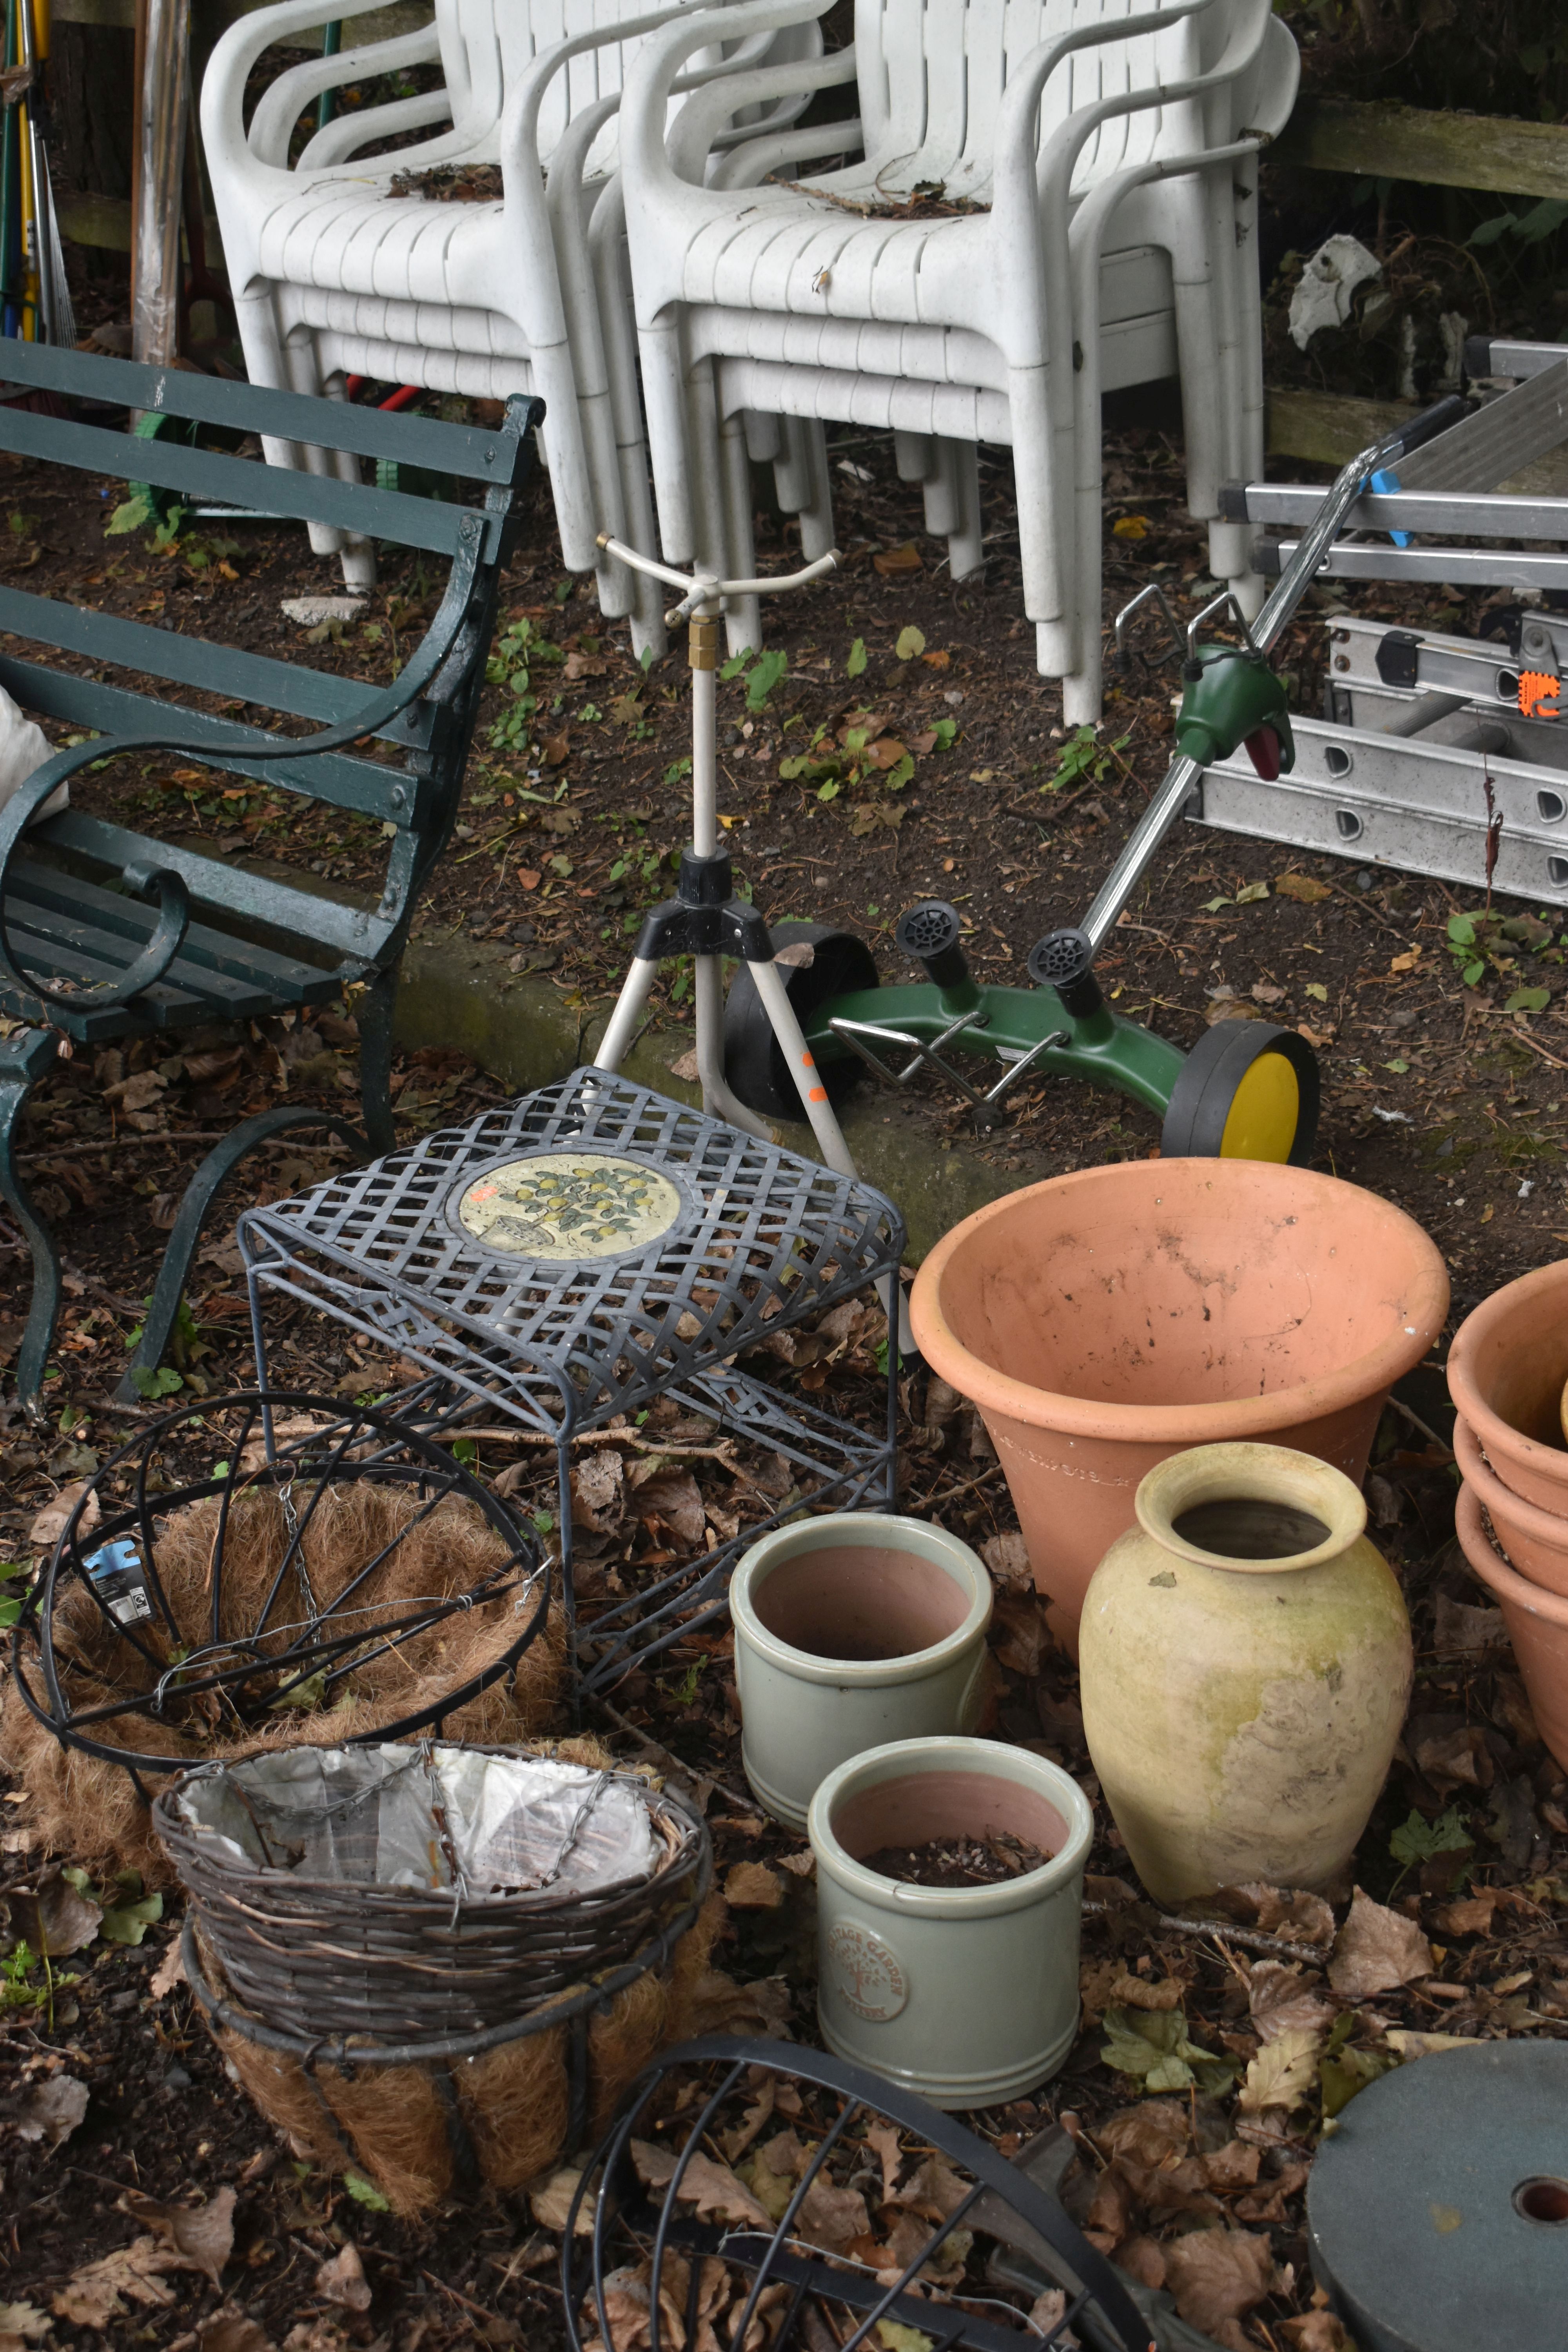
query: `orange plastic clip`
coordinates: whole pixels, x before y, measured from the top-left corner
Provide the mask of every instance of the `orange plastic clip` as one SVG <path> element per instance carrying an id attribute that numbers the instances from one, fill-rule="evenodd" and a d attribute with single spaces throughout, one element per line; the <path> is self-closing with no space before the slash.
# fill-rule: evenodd
<path id="1" fill-rule="evenodd" d="M 1562 690 L 1562 679 L 1553 674 L 1521 671 L 1519 681 L 1518 703 L 1521 715 L 1553 719 L 1562 715 L 1557 699 Z"/>

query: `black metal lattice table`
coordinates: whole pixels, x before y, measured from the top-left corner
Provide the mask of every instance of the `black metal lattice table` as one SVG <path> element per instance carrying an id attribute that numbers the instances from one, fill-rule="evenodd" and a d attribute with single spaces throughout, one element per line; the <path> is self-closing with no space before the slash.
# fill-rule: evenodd
<path id="1" fill-rule="evenodd" d="M 573 1439 L 664 1396 L 783 1454 L 793 1487 L 774 1516 L 598 1617 L 581 1644 L 584 1688 L 602 1691 L 636 1663 L 723 1612 L 729 1569 L 740 1549 L 802 1504 L 893 1504 L 897 1349 L 889 1346 L 887 1428 L 873 1435 L 736 1370 L 743 1350 L 879 1281 L 896 1285 L 905 1236 L 900 1212 L 874 1189 L 617 1076 L 581 1068 L 566 1079 L 366 1166 L 335 1174 L 308 1193 L 245 1213 L 237 1226 L 247 1273 L 259 1385 L 265 1386 L 264 1291 L 295 1298 L 419 1366 L 426 1376 L 401 1404 L 426 1423 L 455 1424 L 476 1411 L 504 1413 L 556 1445 L 563 1591 L 573 1614 L 570 1450 Z"/>

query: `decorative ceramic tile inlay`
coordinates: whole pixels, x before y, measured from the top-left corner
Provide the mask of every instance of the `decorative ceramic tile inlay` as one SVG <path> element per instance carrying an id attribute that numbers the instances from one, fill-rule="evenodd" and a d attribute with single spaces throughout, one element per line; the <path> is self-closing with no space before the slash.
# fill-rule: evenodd
<path id="1" fill-rule="evenodd" d="M 669 1229 L 680 1214 L 683 1199 L 675 1184 L 644 1162 L 608 1154 L 549 1151 L 493 1166 L 468 1184 L 457 1205 L 458 1221 L 466 1232 L 497 1255 L 579 1262 L 637 1253 Z"/>

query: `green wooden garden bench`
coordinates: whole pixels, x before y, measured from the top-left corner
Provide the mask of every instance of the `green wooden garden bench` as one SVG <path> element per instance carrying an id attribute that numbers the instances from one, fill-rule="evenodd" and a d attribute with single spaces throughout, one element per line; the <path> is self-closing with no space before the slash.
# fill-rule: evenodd
<path id="1" fill-rule="evenodd" d="M 135 478 L 184 503 L 289 519 L 416 549 L 450 565 L 436 617 L 393 684 L 381 688 L 0 585 L 0 684 L 26 711 L 88 737 L 50 758 L 0 810 L 0 1011 L 23 1024 L 0 1041 L 0 1192 L 33 1255 L 34 1292 L 17 1361 L 18 1395 L 35 1409 L 55 1333 L 61 1284 L 56 1245 L 20 1180 L 16 1128 L 27 1094 L 68 1040 L 73 1050 L 321 1004 L 355 986 L 364 1133 L 319 1109 L 277 1108 L 243 1120 L 202 1162 L 179 1209 L 121 1397 L 138 1396 L 137 1374 L 161 1363 L 204 1220 L 218 1188 L 247 1151 L 291 1127 L 329 1126 L 370 1157 L 391 1150 L 391 1017 L 396 970 L 418 894 L 454 824 L 492 632 L 500 573 L 515 537 L 542 404 L 517 396 L 495 429 L 477 429 L 13 341 L 0 353 L 0 377 L 53 400 L 0 404 L 0 448 L 99 476 Z M 381 902 L 358 908 L 73 810 L 31 822 L 60 782 L 87 764 L 156 750 L 382 821 L 390 833 Z M 72 411 L 84 400 L 165 420 L 139 440 Z M 447 477 L 453 494 L 442 499 L 360 482 L 355 460 L 370 460 L 381 478 Z M 246 708 L 243 720 L 180 705 L 181 690 L 205 692 Z M 274 464 L 229 454 L 249 434 L 304 464 Z M 58 666 L 58 653 L 92 664 L 90 676 Z"/>

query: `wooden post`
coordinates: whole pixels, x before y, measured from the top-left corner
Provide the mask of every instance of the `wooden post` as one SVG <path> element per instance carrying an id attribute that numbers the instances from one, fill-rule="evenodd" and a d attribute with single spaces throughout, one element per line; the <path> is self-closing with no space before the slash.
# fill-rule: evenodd
<path id="1" fill-rule="evenodd" d="M 181 241 L 182 194 L 190 95 L 189 55 L 190 0 L 140 0 L 138 114 L 132 233 L 132 355 L 139 362 L 165 365 L 177 357 L 182 264 Z"/>

